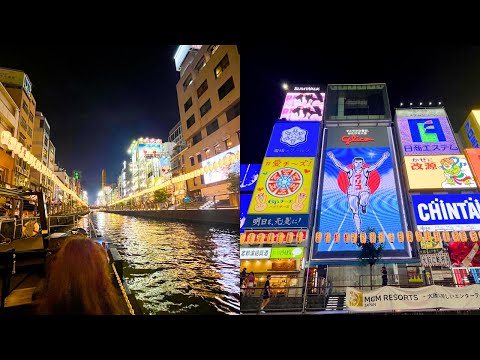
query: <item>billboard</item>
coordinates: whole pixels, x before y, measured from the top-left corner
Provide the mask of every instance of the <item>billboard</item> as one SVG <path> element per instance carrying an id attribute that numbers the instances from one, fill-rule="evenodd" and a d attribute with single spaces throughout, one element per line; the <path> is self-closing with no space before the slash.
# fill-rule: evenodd
<path id="1" fill-rule="evenodd" d="M 316 157 L 318 152 L 318 148 L 320 128 L 320 122 L 297 122 L 279 121 L 274 124 L 265 157 Z"/>
<path id="2" fill-rule="evenodd" d="M 321 121 L 323 117 L 324 104 L 325 100 L 325 93 L 320 91 L 320 87 L 316 86 L 294 86 L 293 91 L 287 93 L 280 117 L 280 119 L 289 120 L 289 121 L 296 120 Z"/>
<path id="3" fill-rule="evenodd" d="M 391 145 L 390 147 L 391 129 L 384 127 L 364 127 L 360 128 L 326 128 L 327 141 L 323 180 L 319 191 L 316 218 L 316 231 L 325 232 L 356 233 L 374 231 L 378 233 L 383 232 L 386 237 L 388 233 L 396 233 L 403 230 L 402 219 L 397 192 L 397 181 L 394 174 Z M 337 242 L 328 243 L 322 242 L 315 246 L 312 259 L 356 259 L 359 248 L 356 244 Z M 387 242 L 384 251 L 384 258 L 409 256 L 408 251 L 405 244 L 395 239 L 393 243 Z"/>
<path id="4" fill-rule="evenodd" d="M 466 158 L 470 166 L 470 168 L 472 172 L 477 185 L 480 184 L 480 149 L 476 149 L 472 148 L 470 149 L 465 149 L 464 152 Z"/>
<path id="5" fill-rule="evenodd" d="M 252 194 L 248 194 L 242 193 L 240 195 L 240 233 L 241 233 L 245 232 L 243 228 L 247 217 L 248 207 L 249 207 L 252 196 Z"/>
<path id="6" fill-rule="evenodd" d="M 460 134 L 465 142 L 467 148 L 479 148 L 480 130 L 480 110 L 472 110 L 463 124 L 460 130 Z"/>
<path id="7" fill-rule="evenodd" d="M 240 192 L 253 192 L 260 172 L 261 164 L 240 164 Z"/>
<path id="8" fill-rule="evenodd" d="M 280 228 L 291 227 L 295 228 L 308 226 L 308 215 L 310 204 L 311 189 L 315 158 L 305 157 L 307 158 L 272 158 L 266 157 L 264 159 L 252 200 L 249 208 L 246 227 L 257 228 L 264 228 L 276 227 Z"/>
<path id="9" fill-rule="evenodd" d="M 453 190 L 476 189 L 477 185 L 464 155 L 434 155 L 432 156 L 405 156 L 404 158 L 409 189 L 412 190 L 440 190 L 444 189 Z"/>
<path id="10" fill-rule="evenodd" d="M 240 173 L 240 165 L 238 161 L 237 161 L 232 164 L 219 166 L 217 169 L 210 172 L 204 174 L 204 178 L 205 184 L 209 184 L 220 181 L 227 180 L 229 172 L 235 172 Z M 226 151 L 216 155 L 208 159 L 202 160 L 202 169 L 222 159 L 228 155 L 235 155 L 236 152 L 240 151 L 240 145 L 238 145 Z"/>
<path id="11" fill-rule="evenodd" d="M 396 121 L 399 131 L 403 152 L 405 156 L 412 155 L 423 155 L 456 154 L 460 153 L 445 111 L 437 108 L 438 109 L 396 109 Z"/>
<path id="12" fill-rule="evenodd" d="M 417 229 L 421 231 L 461 231 L 480 230 L 480 194 L 436 194 L 434 195 L 412 195 L 412 203 L 416 221 Z"/>

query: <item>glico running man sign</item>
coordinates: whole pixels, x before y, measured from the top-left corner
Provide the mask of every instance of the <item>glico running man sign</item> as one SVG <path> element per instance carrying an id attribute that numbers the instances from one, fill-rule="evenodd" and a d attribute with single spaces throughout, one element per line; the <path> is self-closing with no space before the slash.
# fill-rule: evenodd
<path id="1" fill-rule="evenodd" d="M 453 154 L 460 154 L 459 150 L 444 109 L 396 109 L 396 121 L 399 132 L 404 155 L 430 155 Z"/>
<path id="2" fill-rule="evenodd" d="M 350 233 L 371 232 L 384 233 L 385 237 L 390 233 L 396 233 L 403 230 L 402 219 L 397 193 L 397 181 L 393 170 L 392 150 L 390 145 L 391 129 L 378 127 L 360 128 L 329 128 L 325 130 L 327 134 L 327 142 L 323 178 L 319 192 L 319 198 L 317 203 L 316 230 L 323 233 L 330 232 Z M 313 253 L 313 259 L 355 259 L 360 248 L 354 244 L 334 241 L 330 243 L 320 242 Z M 399 257 L 409 257 L 408 246 L 396 240 L 392 243 L 387 243 L 384 252 L 384 258 Z"/>
<path id="3" fill-rule="evenodd" d="M 437 194 L 433 195 L 412 195 L 412 201 L 417 227 L 421 231 L 461 231 L 480 230 L 480 194 Z"/>

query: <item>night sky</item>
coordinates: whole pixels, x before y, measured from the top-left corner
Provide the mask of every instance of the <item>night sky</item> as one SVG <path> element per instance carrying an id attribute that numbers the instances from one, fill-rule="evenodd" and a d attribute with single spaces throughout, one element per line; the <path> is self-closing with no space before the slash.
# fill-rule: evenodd
<path id="1" fill-rule="evenodd" d="M 404 44 L 393 44 L 388 48 L 374 47 L 364 43 L 360 47 L 352 43 L 346 43 L 336 47 L 325 45 L 311 46 L 307 44 L 291 46 L 284 45 L 278 46 L 263 45 L 255 46 L 242 45 L 241 51 L 242 97 L 242 115 L 241 124 L 243 139 L 248 139 L 248 145 L 242 146 L 241 163 L 262 163 L 273 125 L 280 115 L 284 100 L 285 93 L 281 86 L 284 81 L 291 84 L 305 84 L 320 85 L 350 83 L 386 83 L 391 108 L 399 107 L 400 102 L 408 103 L 413 102 L 417 107 L 422 100 L 424 105 L 430 101 L 437 104 L 441 101 L 452 124 L 453 130 L 457 131 L 473 107 L 480 108 L 480 47 L 454 46 L 426 46 L 409 47 Z"/>
<path id="2" fill-rule="evenodd" d="M 88 191 L 90 204 L 94 202 L 101 187 L 101 170 L 106 167 L 108 183 L 116 183 L 124 160 L 128 160 L 127 150 L 133 139 L 141 137 L 156 137 L 167 141 L 169 131 L 179 120 L 176 86 L 179 77 L 173 59 L 177 46 L 115 45 L 88 45 L 84 44 L 62 45 L 57 44 L 17 45 L 2 44 L 0 48 L 0 67 L 25 70 L 33 85 L 33 94 L 37 103 L 37 111 L 43 112 L 51 127 L 51 139 L 56 149 L 56 162 L 71 175 L 74 169 L 82 172 L 82 187 Z"/>

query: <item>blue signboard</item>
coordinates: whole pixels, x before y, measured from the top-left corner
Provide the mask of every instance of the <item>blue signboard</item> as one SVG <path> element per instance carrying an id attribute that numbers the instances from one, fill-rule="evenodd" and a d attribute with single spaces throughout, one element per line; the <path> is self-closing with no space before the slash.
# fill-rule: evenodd
<path id="1" fill-rule="evenodd" d="M 240 164 L 240 192 L 253 192 L 261 169 L 261 164 Z"/>
<path id="2" fill-rule="evenodd" d="M 309 214 L 281 214 L 275 215 L 252 214 L 248 215 L 244 226 L 246 229 L 285 228 L 308 228 Z"/>
<path id="3" fill-rule="evenodd" d="M 289 121 L 277 121 L 274 126 L 270 139 L 265 157 L 316 157 L 318 153 L 318 149 L 320 128 L 320 122 L 309 122 L 297 121 L 293 122 Z"/>
<path id="4" fill-rule="evenodd" d="M 248 209 L 251 201 L 252 195 L 247 193 L 248 194 L 241 193 L 240 196 L 240 233 L 244 233 L 244 225 L 246 221 Z"/>
<path id="5" fill-rule="evenodd" d="M 412 202 L 418 230 L 423 231 L 461 231 L 480 230 L 480 194 L 438 194 L 434 195 L 412 195 Z"/>

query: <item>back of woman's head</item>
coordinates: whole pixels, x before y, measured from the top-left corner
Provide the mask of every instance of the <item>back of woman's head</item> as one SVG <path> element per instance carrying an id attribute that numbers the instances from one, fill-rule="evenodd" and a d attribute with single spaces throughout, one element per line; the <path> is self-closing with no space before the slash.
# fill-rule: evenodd
<path id="1" fill-rule="evenodd" d="M 48 268 L 46 288 L 46 292 L 40 301 L 39 312 L 49 314 L 86 314 L 95 315 L 124 313 L 119 303 L 121 299 L 113 286 L 106 251 L 96 242 L 81 236 L 74 236 L 67 240 L 55 255 Z"/>

